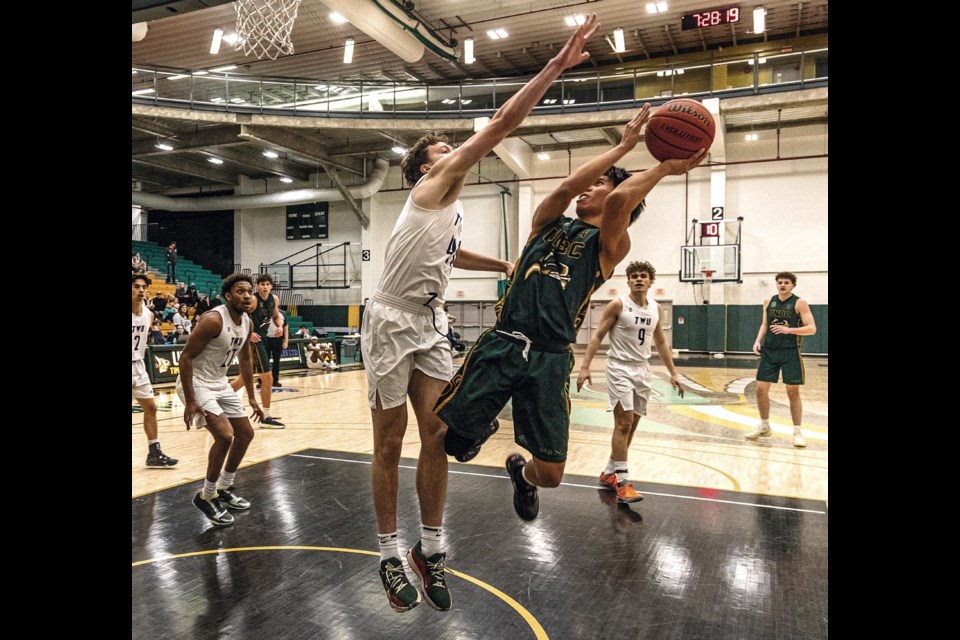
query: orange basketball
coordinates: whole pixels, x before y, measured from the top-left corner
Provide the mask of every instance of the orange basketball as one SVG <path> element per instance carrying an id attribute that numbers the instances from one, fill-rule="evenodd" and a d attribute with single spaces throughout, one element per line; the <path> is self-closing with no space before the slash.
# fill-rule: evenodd
<path id="1" fill-rule="evenodd" d="M 709 149 L 715 136 L 715 123 L 713 117 L 704 105 L 698 101 L 690 99 L 674 99 L 662 105 L 647 122 L 645 133 L 645 140 L 648 150 L 658 161 L 689 158 L 702 148 Z"/>

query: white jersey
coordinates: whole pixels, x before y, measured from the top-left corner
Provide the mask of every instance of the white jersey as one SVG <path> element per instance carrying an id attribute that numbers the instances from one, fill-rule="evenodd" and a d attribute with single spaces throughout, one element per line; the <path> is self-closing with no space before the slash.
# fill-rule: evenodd
<path id="1" fill-rule="evenodd" d="M 636 362 L 642 360 L 647 361 L 650 357 L 654 333 L 659 321 L 659 307 L 655 300 L 649 298 L 646 307 L 641 307 L 628 296 L 621 296 L 622 310 L 610 333 L 610 346 L 607 354 L 608 358 L 615 358 L 619 360 Z"/>
<path id="2" fill-rule="evenodd" d="M 140 361 L 144 359 L 148 336 L 153 318 L 153 314 L 144 303 L 140 314 L 132 314 L 132 362 Z"/>
<path id="3" fill-rule="evenodd" d="M 235 356 L 244 345 L 250 334 L 252 322 L 248 314 L 242 314 L 241 323 L 236 325 L 231 318 L 226 305 L 219 305 L 210 311 L 222 315 L 222 329 L 219 335 L 210 340 L 206 346 L 193 361 L 193 373 L 195 379 L 208 384 L 217 384 L 227 380 L 227 371 Z"/>
<path id="4" fill-rule="evenodd" d="M 384 302 L 395 306 L 401 301 L 418 306 L 425 303 L 433 297 L 442 301 L 457 252 L 461 243 L 463 208 L 459 199 L 441 210 L 426 210 L 413 203 L 411 192 L 401 212 L 387 245 L 383 271 L 375 296 Z"/>

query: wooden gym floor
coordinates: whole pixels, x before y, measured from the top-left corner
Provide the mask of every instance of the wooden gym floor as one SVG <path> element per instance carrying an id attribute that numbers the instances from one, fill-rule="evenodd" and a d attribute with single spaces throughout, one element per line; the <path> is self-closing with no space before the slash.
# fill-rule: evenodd
<path id="1" fill-rule="evenodd" d="M 616 505 L 612 493 L 594 487 L 609 454 L 612 414 L 606 412 L 602 356 L 594 360 L 593 388 L 574 393 L 569 456 L 564 485 L 541 491 L 541 516 L 529 524 L 516 517 L 503 461 L 515 450 L 509 406 L 500 414 L 501 429 L 468 466 L 451 461 L 445 526 L 453 610 L 437 613 L 425 603 L 402 615 L 388 607 L 377 573 L 376 529 L 369 478 L 372 441 L 364 371 L 358 367 L 332 372 L 283 372 L 271 408 L 288 426 L 283 430 L 259 429 L 237 476 L 238 493 L 254 503 L 231 527 L 215 529 L 190 502 L 201 483 L 211 439 L 205 431 L 186 431 L 173 387 L 158 388 L 161 447 L 181 462 L 171 469 L 146 469 L 142 414 L 135 411 L 132 419 L 133 569 L 133 637 L 432 638 L 827 638 L 827 359 L 805 357 L 807 383 L 801 388 L 807 449 L 794 449 L 784 385 L 772 386 L 773 437 L 753 443 L 742 437 L 758 423 L 753 389 L 757 358 L 683 355 L 676 363 L 688 382 L 685 399 L 676 398 L 660 361 L 654 359 L 655 393 L 630 447 L 631 480 L 646 499 L 631 505 Z M 419 443 L 413 412 L 404 443 L 398 511 L 401 551 L 419 539 L 419 520 L 413 480 Z"/>

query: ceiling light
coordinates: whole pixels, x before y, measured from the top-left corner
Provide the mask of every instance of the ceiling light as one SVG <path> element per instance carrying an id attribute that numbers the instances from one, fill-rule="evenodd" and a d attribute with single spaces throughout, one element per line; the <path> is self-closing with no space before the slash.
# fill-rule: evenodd
<path id="1" fill-rule="evenodd" d="M 225 102 L 224 98 L 220 97 L 212 97 L 210 101 L 214 103 L 221 103 Z"/>
<path id="2" fill-rule="evenodd" d="M 132 72 L 132 74 L 136 74 L 138 73 L 136 69 L 133 69 Z"/>
<path id="3" fill-rule="evenodd" d="M 173 150 L 173 146 L 167 143 L 162 142 L 158 142 L 155 146 L 156 148 L 167 151 Z"/>
<path id="4" fill-rule="evenodd" d="M 290 178 L 288 177 L 280 177 L 279 180 L 284 183 L 291 183 L 294 181 Z"/>
<path id="5" fill-rule="evenodd" d="M 217 27 L 213 32 L 213 36 L 209 52 L 214 55 L 218 54 L 220 49 L 221 41 L 223 37 L 224 33 L 223 29 Z"/>
<path id="6" fill-rule="evenodd" d="M 613 31 L 614 39 L 614 45 L 615 43 L 614 51 L 620 53 L 625 52 L 625 48 L 624 33 L 622 28 L 618 28 Z"/>
<path id="7" fill-rule="evenodd" d="M 557 99 L 545 99 L 541 102 L 544 104 L 555 104 L 557 101 Z"/>
<path id="8" fill-rule="evenodd" d="M 218 158 L 213 157 L 209 157 L 207 161 L 213 164 L 219 165 L 223 164 L 224 161 Z"/>
<path id="9" fill-rule="evenodd" d="M 461 99 L 460 102 L 460 104 L 464 105 L 469 104 L 472 102 L 472 99 Z"/>
<path id="10" fill-rule="evenodd" d="M 443 104 L 453 104 L 455 101 L 456 100 L 444 98 L 446 99 L 442 99 L 441 102 Z"/>
<path id="11" fill-rule="evenodd" d="M 237 66 L 235 65 L 228 65 L 226 66 L 220 67 L 212 69 L 209 71 L 216 73 L 221 72 L 225 72 L 233 70 L 237 68 Z"/>
<path id="12" fill-rule="evenodd" d="M 196 71 L 192 72 L 192 75 L 197 76 L 206 75 L 210 72 L 208 71 L 202 70 L 200 71 Z"/>
<path id="13" fill-rule="evenodd" d="M 763 57 L 759 57 L 759 63 L 762 64 L 767 63 L 767 59 Z M 754 59 L 750 59 L 747 61 L 748 65 L 749 65 L 753 66 L 755 63 Z"/>
<path id="14" fill-rule="evenodd" d="M 504 28 L 499 28 L 494 30 L 489 30 L 486 32 L 489 37 L 494 40 L 507 38 L 509 34 Z"/>
<path id="15" fill-rule="evenodd" d="M 540 160 L 548 160 L 550 159 L 550 155 L 546 152 L 542 152 L 537 154 L 537 158 Z"/>
<path id="16" fill-rule="evenodd" d="M 465 64 L 471 64 L 475 61 L 474 52 L 474 42 L 473 38 L 466 38 L 464 42 L 464 60 Z"/>
<path id="17" fill-rule="evenodd" d="M 345 42 L 343 62 L 346 64 L 352 63 L 355 42 L 353 38 L 347 38 Z"/>
<path id="18" fill-rule="evenodd" d="M 272 158 L 277 158 L 278 154 L 277 153 L 273 151 L 267 150 L 262 153 L 265 157 Z"/>
<path id="19" fill-rule="evenodd" d="M 565 16 L 564 20 L 567 26 L 574 27 L 585 23 L 585 16 L 582 14 L 578 14 L 576 15 L 571 15 Z"/>
<path id="20" fill-rule="evenodd" d="M 233 103 L 237 104 L 244 103 L 244 99 L 238 97 L 234 97 L 230 99 L 230 102 Z"/>
<path id="21" fill-rule="evenodd" d="M 662 0 L 660 1 L 646 4 L 646 11 L 651 14 L 662 13 L 666 12 L 668 9 L 668 4 Z"/>
<path id="22" fill-rule="evenodd" d="M 147 89 L 143 89 L 132 91 L 132 95 L 142 95 L 154 92 L 156 90 L 152 88 L 145 88 Z"/>
<path id="23" fill-rule="evenodd" d="M 565 99 L 562 101 L 564 105 L 574 104 L 575 103 L 575 99 Z"/>
<path id="24" fill-rule="evenodd" d="M 167 80 L 177 80 L 189 77 L 189 74 L 176 74 L 178 75 L 173 75 L 168 77 Z"/>
<path id="25" fill-rule="evenodd" d="M 332 12 L 328 15 L 332 21 L 337 24 L 345 24 L 349 20 L 342 15 L 336 12 Z"/>
<path id="26" fill-rule="evenodd" d="M 398 145 L 396 145 L 392 147 L 392 151 L 398 154 L 398 155 L 402 155 L 406 153 L 406 149 Z"/>
<path id="27" fill-rule="evenodd" d="M 756 7 L 753 12 L 754 33 L 761 33 L 765 31 L 765 19 L 766 11 L 762 6 L 760 7 Z"/>
<path id="28" fill-rule="evenodd" d="M 758 138 L 758 134 L 752 133 L 748 134 L 746 134 L 745 139 L 747 141 L 756 141 Z"/>

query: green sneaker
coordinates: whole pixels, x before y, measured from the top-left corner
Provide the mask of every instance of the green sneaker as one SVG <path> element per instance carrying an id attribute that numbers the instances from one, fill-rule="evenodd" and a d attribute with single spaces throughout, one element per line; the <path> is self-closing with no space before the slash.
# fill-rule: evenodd
<path id="1" fill-rule="evenodd" d="M 428 557 L 423 555 L 421 543 L 418 541 L 417 545 L 408 551 L 407 558 L 408 563 L 420 579 L 423 586 L 422 591 L 427 603 L 435 609 L 442 611 L 451 609 L 452 599 L 445 583 L 445 553 L 438 553 Z"/>
<path id="2" fill-rule="evenodd" d="M 398 612 L 405 612 L 416 606 L 421 600 L 419 591 L 410 583 L 405 574 L 402 562 L 397 556 L 381 561 L 379 572 L 391 607 Z"/>

